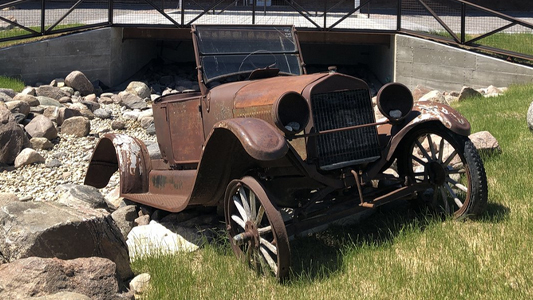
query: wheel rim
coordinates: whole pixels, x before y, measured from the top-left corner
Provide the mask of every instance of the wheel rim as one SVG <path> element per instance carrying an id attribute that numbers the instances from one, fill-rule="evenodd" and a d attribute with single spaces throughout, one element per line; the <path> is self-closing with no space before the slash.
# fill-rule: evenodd
<path id="1" fill-rule="evenodd" d="M 410 155 L 408 162 L 408 170 L 415 183 L 431 183 L 433 187 L 420 194 L 423 200 L 436 209 L 450 215 L 458 216 L 462 216 L 467 209 L 471 195 L 471 179 L 470 172 L 461 148 L 455 141 L 446 135 L 442 135 L 437 133 L 423 133 L 416 138 L 412 144 L 409 151 Z"/>
<path id="2" fill-rule="evenodd" d="M 230 242 L 233 250 L 237 257 L 243 259 L 254 269 L 259 273 L 268 274 L 274 274 L 277 278 L 282 279 L 288 276 L 290 256 L 288 240 L 284 223 L 279 212 L 272 204 L 263 186 L 251 177 L 246 177 L 241 180 L 232 181 L 228 187 L 225 198 L 225 216 Z"/>

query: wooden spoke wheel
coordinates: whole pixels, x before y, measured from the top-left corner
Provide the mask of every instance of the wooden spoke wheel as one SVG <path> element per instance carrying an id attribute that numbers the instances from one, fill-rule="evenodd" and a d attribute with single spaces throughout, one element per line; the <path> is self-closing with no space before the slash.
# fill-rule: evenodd
<path id="1" fill-rule="evenodd" d="M 245 177 L 240 180 L 234 180 L 228 185 L 225 196 L 225 219 L 231 245 L 236 256 L 247 261 L 249 265 L 259 273 L 268 274 L 274 274 L 278 279 L 283 280 L 289 275 L 290 253 L 289 243 L 284 222 L 279 211 L 275 208 L 263 186 L 255 179 L 251 177 Z"/>
<path id="2" fill-rule="evenodd" d="M 483 164 L 475 147 L 467 137 L 457 135 L 447 130 L 441 129 L 422 129 L 407 137 L 407 145 L 398 157 L 398 167 L 401 174 L 409 176 L 413 183 L 430 183 L 433 187 L 423 192 L 419 192 L 419 200 L 440 212 L 451 215 L 458 219 L 470 216 L 474 217 L 480 215 L 486 207 L 487 199 L 487 181 Z"/>

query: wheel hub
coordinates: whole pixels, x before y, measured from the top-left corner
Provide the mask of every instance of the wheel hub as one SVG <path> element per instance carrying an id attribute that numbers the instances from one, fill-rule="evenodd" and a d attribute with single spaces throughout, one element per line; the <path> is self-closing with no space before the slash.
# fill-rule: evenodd
<path id="1" fill-rule="evenodd" d="M 260 243 L 259 234 L 257 227 L 254 222 L 248 220 L 245 224 L 245 234 L 247 237 L 251 247 L 255 248 L 259 248 Z"/>
<path id="2" fill-rule="evenodd" d="M 429 176 L 430 182 L 437 185 L 441 185 L 445 183 L 446 179 L 446 172 L 439 162 L 432 161 L 434 162 L 430 162 L 428 167 L 429 169 Z"/>

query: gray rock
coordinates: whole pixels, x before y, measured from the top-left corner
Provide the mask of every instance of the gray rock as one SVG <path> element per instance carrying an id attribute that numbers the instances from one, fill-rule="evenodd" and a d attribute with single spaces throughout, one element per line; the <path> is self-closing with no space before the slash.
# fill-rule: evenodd
<path id="1" fill-rule="evenodd" d="M 30 139 L 31 146 L 33 149 L 44 150 L 51 150 L 54 146 L 47 138 L 41 137 L 35 137 Z"/>
<path id="2" fill-rule="evenodd" d="M 141 226 L 148 225 L 150 222 L 150 216 L 148 215 L 144 215 L 137 217 L 134 221 L 134 226 Z"/>
<path id="3" fill-rule="evenodd" d="M 21 113 L 14 113 L 12 114 L 15 121 L 16 122 L 19 124 L 22 124 L 26 118 L 26 115 L 25 115 Z"/>
<path id="4" fill-rule="evenodd" d="M 15 159 L 14 164 L 15 168 L 18 168 L 25 165 L 30 165 L 36 163 L 43 163 L 45 162 L 45 158 L 37 152 L 34 150 L 30 148 L 24 148 Z"/>
<path id="5" fill-rule="evenodd" d="M 125 91 L 130 94 L 136 95 L 142 99 L 150 97 L 151 91 L 151 89 L 143 82 L 135 81 L 131 81 L 133 82 L 130 82 Z"/>
<path id="6" fill-rule="evenodd" d="M 38 105 L 40 106 L 30 107 L 30 113 L 37 114 L 43 114 L 45 109 L 48 106 L 44 106 Z"/>
<path id="7" fill-rule="evenodd" d="M 418 102 L 419 101 L 428 101 L 446 104 L 446 102 L 445 97 L 443 93 L 437 90 L 433 90 L 419 98 Z"/>
<path id="8" fill-rule="evenodd" d="M 104 198 L 100 192 L 94 187 L 85 185 L 69 184 L 65 184 L 57 187 L 57 190 L 59 194 L 59 198 L 58 202 L 68 206 L 77 208 L 81 206 L 85 206 L 91 208 L 106 208 L 107 206 Z"/>
<path id="9" fill-rule="evenodd" d="M 34 87 L 28 86 L 26 87 L 22 90 L 20 94 L 36 96 L 36 92 Z"/>
<path id="10" fill-rule="evenodd" d="M 141 127 L 145 129 L 147 129 L 150 125 L 154 123 L 154 118 L 152 117 L 144 117 L 139 119 Z"/>
<path id="11" fill-rule="evenodd" d="M 159 146 L 156 142 L 145 142 L 149 155 L 151 159 L 160 159 L 162 158 Z"/>
<path id="12" fill-rule="evenodd" d="M 100 108 L 98 109 L 97 109 L 93 112 L 95 116 L 96 117 L 102 119 L 108 119 L 110 118 L 112 114 L 111 111 L 104 109 Z"/>
<path id="13" fill-rule="evenodd" d="M 78 71 L 72 71 L 65 79 L 65 84 L 70 87 L 71 87 L 75 90 L 79 91 L 82 96 L 88 95 L 93 93 L 94 92 L 94 88 L 92 84 L 88 79 L 82 72 Z"/>
<path id="14" fill-rule="evenodd" d="M 73 117 L 68 119 L 64 121 L 61 127 L 61 134 L 69 135 L 73 135 L 77 137 L 83 137 L 88 135 L 90 131 L 90 122 L 88 118 L 82 116 Z"/>
<path id="15" fill-rule="evenodd" d="M 126 237 L 133 227 L 134 226 L 134 222 L 138 215 L 137 214 L 136 205 L 127 205 L 119 208 L 111 214 L 111 216 L 117 225 L 124 237 Z"/>
<path id="16" fill-rule="evenodd" d="M 59 101 L 49 97 L 41 96 L 37 96 L 38 102 L 39 100 L 40 105 L 45 106 L 54 106 L 61 107 L 63 106 Z"/>
<path id="17" fill-rule="evenodd" d="M 63 260 L 55 258 L 47 258 L 31 257 L 15 261 L 0 268 L 0 284 L 3 288 L 0 292 L 0 299 L 67 299 L 71 300 L 78 299 L 99 299 L 103 300 L 120 299 L 119 291 L 121 283 L 116 279 L 115 264 L 109 259 L 97 257 L 80 258 L 69 260 Z"/>
<path id="18" fill-rule="evenodd" d="M 36 96 L 19 93 L 12 99 L 15 100 L 22 101 L 26 102 L 29 106 L 34 107 L 40 105 L 40 103 L 38 99 L 35 97 Z"/>
<path id="19" fill-rule="evenodd" d="M 481 131 L 470 135 L 469 137 L 472 142 L 478 151 L 478 152 L 488 154 L 498 154 L 502 152 L 498 142 L 494 136 L 490 132 L 486 131 Z"/>
<path id="20" fill-rule="evenodd" d="M 60 89 L 67 93 L 71 96 L 74 95 L 75 92 L 73 88 L 66 86 L 62 87 Z"/>
<path id="21" fill-rule="evenodd" d="M 13 98 L 15 97 L 17 93 L 12 89 L 4 88 L 0 88 L 0 93 L 3 93 L 9 96 L 9 97 Z"/>
<path id="22" fill-rule="evenodd" d="M 111 128 L 114 130 L 123 130 L 125 128 L 125 124 L 124 121 L 118 120 L 113 120 L 111 124 Z"/>
<path id="23" fill-rule="evenodd" d="M 147 134 L 151 135 L 155 135 L 156 133 L 155 127 L 154 123 L 152 123 L 147 127 L 146 132 Z"/>
<path id="24" fill-rule="evenodd" d="M 26 116 L 29 114 L 30 110 L 30 106 L 27 102 L 15 100 L 13 100 L 5 103 L 8 109 L 13 113 L 20 113 L 25 115 Z"/>
<path id="25" fill-rule="evenodd" d="M 55 122 L 60 126 L 63 124 L 64 120 L 71 118 L 71 117 L 80 116 L 82 115 L 80 111 L 74 109 L 63 107 L 59 107 L 49 106 L 44 110 L 43 115 L 50 119 L 51 121 Z"/>
<path id="26" fill-rule="evenodd" d="M 127 111 L 123 112 L 122 117 L 126 119 L 133 120 L 137 120 L 140 114 L 140 112 L 139 110 L 136 110 L 132 111 Z"/>
<path id="27" fill-rule="evenodd" d="M 24 131 L 15 121 L 12 115 L 8 110 L 4 110 L 0 109 L 0 163 L 9 164 L 13 164 L 18 154 L 25 148 L 30 146 L 30 142 Z"/>
<path id="28" fill-rule="evenodd" d="M 147 105 L 145 101 L 141 98 L 140 97 L 133 94 L 121 92 L 120 95 L 122 103 L 124 106 L 130 109 L 143 109 L 147 107 Z"/>
<path id="29" fill-rule="evenodd" d="M 0 206 L 0 224 L 10 224 L 10 226 L 0 226 L 0 252 L 7 261 L 11 262 L 19 259 L 33 256 L 46 258 L 55 257 L 59 259 L 72 259 L 82 257 L 100 257 L 107 258 L 115 262 L 119 278 L 126 279 L 133 275 L 129 264 L 129 257 L 127 247 L 123 237 L 110 215 L 100 210 L 96 210 L 81 206 L 76 209 L 55 203 L 47 202 L 10 202 Z"/>
<path id="30" fill-rule="evenodd" d="M 100 104 L 96 102 L 83 100 L 79 102 L 85 105 L 85 106 L 93 112 L 95 111 L 95 110 L 100 108 Z"/>
<path id="31" fill-rule="evenodd" d="M 25 126 L 26 132 L 32 137 L 44 137 L 50 140 L 57 137 L 57 130 L 51 120 L 46 117 L 42 115 L 37 115 L 29 124 Z"/>
<path id="32" fill-rule="evenodd" d="M 38 87 L 36 91 L 36 95 L 51 98 L 57 100 L 61 99 L 60 98 L 69 96 L 71 95 L 57 87 L 49 85 L 43 85 L 39 87 Z"/>
<path id="33" fill-rule="evenodd" d="M 53 168 L 58 167 L 62 165 L 61 161 L 55 158 L 51 158 L 53 159 L 47 159 L 45 162 L 45 166 L 48 168 Z"/>
<path id="34" fill-rule="evenodd" d="M 13 97 L 10 96 L 4 93 L 0 92 L 0 102 L 6 102 L 13 101 Z"/>
<path id="35" fill-rule="evenodd" d="M 482 94 L 476 90 L 470 87 L 465 87 L 467 86 L 463 87 L 458 97 L 458 101 L 462 101 L 469 98 L 480 97 L 482 97 Z"/>
<path id="36" fill-rule="evenodd" d="M 527 113 L 527 120 L 528 128 L 533 131 L 533 101 L 530 105 L 530 106 Z"/>

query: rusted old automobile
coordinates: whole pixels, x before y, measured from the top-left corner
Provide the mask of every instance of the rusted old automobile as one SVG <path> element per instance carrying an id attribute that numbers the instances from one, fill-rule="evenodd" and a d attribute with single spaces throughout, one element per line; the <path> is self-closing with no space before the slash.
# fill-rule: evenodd
<path id="1" fill-rule="evenodd" d="M 279 278 L 288 277 L 290 262 L 289 240 L 294 235 L 310 229 L 398 199 L 416 199 L 456 218 L 479 215 L 487 202 L 487 184 L 483 164 L 475 148 L 468 138 L 471 126 L 461 114 L 446 105 L 424 102 L 414 104 L 412 94 L 404 85 L 397 83 L 386 84 L 377 93 L 377 106 L 385 118 L 376 120 L 368 85 L 362 80 L 330 70 L 322 73 L 306 74 L 295 29 L 290 26 L 197 26 L 192 28 L 200 92 L 172 94 L 158 98 L 153 104 L 156 133 L 162 159 L 150 159 L 145 145 L 138 139 L 119 134 L 107 134 L 99 142 L 91 159 L 85 183 L 100 188 L 106 186 L 112 173 L 120 171 L 120 191 L 122 196 L 135 202 L 172 212 L 178 212 L 193 206 L 223 206 L 227 231 L 235 254 L 257 269 L 272 273 Z"/>

